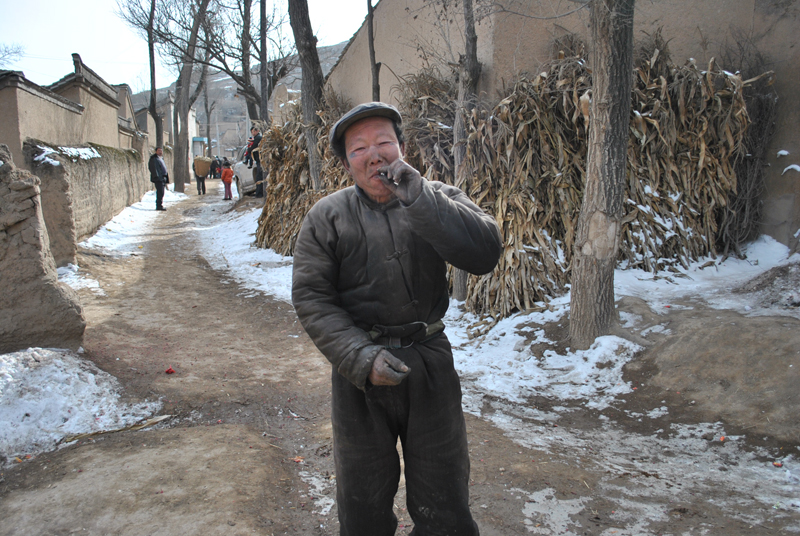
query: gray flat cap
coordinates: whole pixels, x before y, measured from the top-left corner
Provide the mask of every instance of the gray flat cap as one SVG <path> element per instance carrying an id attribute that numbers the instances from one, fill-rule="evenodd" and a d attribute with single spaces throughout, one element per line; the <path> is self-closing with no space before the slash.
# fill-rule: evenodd
<path id="1" fill-rule="evenodd" d="M 353 108 L 342 116 L 334 125 L 331 129 L 329 137 L 331 145 L 334 145 L 342 139 L 346 130 L 354 123 L 364 118 L 376 116 L 385 117 L 394 120 L 398 125 L 402 123 L 402 119 L 400 113 L 394 106 L 380 102 L 370 102 L 358 105 Z"/>

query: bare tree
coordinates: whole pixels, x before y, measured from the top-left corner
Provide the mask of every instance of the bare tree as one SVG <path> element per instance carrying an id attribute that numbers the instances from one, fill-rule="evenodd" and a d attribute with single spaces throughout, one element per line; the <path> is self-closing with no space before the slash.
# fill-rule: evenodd
<path id="1" fill-rule="evenodd" d="M 207 153 L 209 157 L 213 156 L 212 148 L 211 125 L 211 115 L 213 112 L 216 105 L 216 100 L 210 102 L 208 91 L 208 81 L 203 86 L 203 92 L 204 106 L 206 118 L 206 139 L 208 140 Z M 218 148 L 221 140 L 217 140 Z"/>
<path id="2" fill-rule="evenodd" d="M 477 34 L 475 28 L 475 20 L 472 0 L 463 0 L 465 51 L 460 57 L 458 67 L 458 97 L 453 130 L 454 134 L 453 158 L 456 181 L 459 181 L 466 153 L 466 140 L 467 136 L 464 113 L 468 113 L 473 108 L 477 98 L 477 89 L 481 68 L 477 55 Z M 468 275 L 464 270 L 455 269 L 453 279 L 453 297 L 460 301 L 466 300 Z"/>
<path id="3" fill-rule="evenodd" d="M 266 126 L 269 124 L 269 98 L 271 91 L 268 80 L 267 57 L 267 48 L 268 42 L 266 30 L 267 26 L 267 7 L 266 9 L 267 0 L 260 0 L 260 25 L 261 29 L 260 36 L 260 40 L 261 48 L 259 52 L 260 64 L 259 76 L 261 88 L 260 87 L 261 104 L 260 108 L 261 118 L 264 122 Z"/>
<path id="4" fill-rule="evenodd" d="M 263 111 L 264 103 L 268 101 L 277 82 L 295 67 L 294 47 L 285 32 L 286 13 L 279 12 L 275 4 L 270 12 L 267 11 L 266 0 L 260 0 L 258 24 L 251 19 L 254 0 L 238 0 L 232 1 L 217 0 L 214 16 L 209 18 L 209 39 L 206 45 L 209 51 L 209 66 L 223 72 L 232 78 L 245 100 L 250 120 L 268 120 L 268 112 Z M 258 61 L 259 84 L 255 83 L 253 60 Z"/>
<path id="5" fill-rule="evenodd" d="M 323 85 L 324 80 L 316 46 L 317 40 L 313 33 L 309 17 L 307 0 L 289 0 L 289 15 L 302 70 L 301 95 L 304 126 L 310 172 L 313 188 L 320 189 L 320 174 L 322 166 L 321 158 L 317 150 L 317 127 L 322 123 L 316 112 L 322 103 Z"/>
<path id="6" fill-rule="evenodd" d="M 252 16 L 253 0 L 210 0 L 203 22 L 203 31 L 199 34 L 196 48 L 208 53 L 196 55 L 194 63 L 198 66 L 204 64 L 229 76 L 239 88 L 238 92 L 244 97 L 249 117 L 257 121 L 261 116 L 262 97 L 260 85 L 265 87 L 267 101 L 278 80 L 290 72 L 297 64 L 294 47 L 285 30 L 287 14 L 278 10 L 274 5 L 271 12 L 265 14 L 264 20 L 253 23 Z M 188 49 L 188 42 L 185 37 L 190 32 L 191 24 L 176 15 L 181 7 L 187 11 L 200 4 L 199 0 L 181 3 L 177 0 L 160 0 L 156 10 L 155 31 L 156 43 L 163 55 L 172 58 L 174 65 L 180 65 L 182 56 Z M 130 25 L 147 36 L 148 12 L 142 5 L 145 0 L 117 0 L 121 17 Z M 267 79 L 266 84 L 260 83 L 255 75 L 256 69 L 264 70 Z M 253 67 L 254 60 L 263 65 Z M 263 39 L 256 39 L 253 35 L 261 35 Z"/>
<path id="7" fill-rule="evenodd" d="M 381 63 L 376 61 L 374 41 L 374 9 L 372 4 L 372 0 L 367 0 L 368 8 L 367 27 L 368 25 L 368 42 L 372 79 L 372 97 L 373 101 L 380 101 L 381 97 L 380 92 L 380 81 L 379 76 L 381 65 Z"/>
<path id="8" fill-rule="evenodd" d="M 177 133 L 174 149 L 173 178 L 175 191 L 184 192 L 184 185 L 190 177 L 188 117 L 192 106 L 202 91 L 207 73 L 207 49 L 199 49 L 198 44 L 205 20 L 210 0 L 195 0 L 188 6 L 179 0 L 175 4 L 168 6 L 168 19 L 172 24 L 159 35 L 167 45 L 168 52 L 178 60 L 179 75 L 176 81 L 175 102 L 173 117 L 173 132 Z M 193 89 L 193 79 L 196 67 L 200 68 L 199 78 Z M 199 52 L 205 52 L 205 61 L 198 61 Z"/>
<path id="9" fill-rule="evenodd" d="M 24 47 L 18 44 L 12 44 L 8 45 L 4 44 L 0 44 L 0 67 L 7 65 L 16 61 L 21 58 L 24 53 Z"/>
<path id="10" fill-rule="evenodd" d="M 157 91 L 155 61 L 155 31 L 154 31 L 156 11 L 156 0 L 152 0 L 148 17 L 147 30 L 150 76 L 150 98 L 148 112 L 154 121 L 156 133 L 155 146 L 163 148 L 164 141 L 163 130 L 163 117 L 158 113 L 157 104 Z"/>
<path id="11" fill-rule="evenodd" d="M 154 143 L 156 147 L 164 147 L 163 124 L 163 117 L 158 113 L 157 104 L 157 93 L 156 76 L 155 53 L 158 40 L 156 29 L 158 22 L 159 13 L 156 0 L 117 0 L 117 15 L 136 31 L 140 33 L 148 43 L 150 90 L 150 96 L 148 111 L 154 122 L 156 130 Z"/>
<path id="12" fill-rule="evenodd" d="M 577 227 L 572 268 L 570 315 L 570 338 L 575 348 L 586 349 L 599 336 L 609 334 L 618 321 L 614 300 L 614 272 L 621 233 L 627 161 L 628 132 L 632 81 L 634 0 L 591 0 L 592 70 L 592 93 L 586 175 L 586 185 Z"/>
<path id="13" fill-rule="evenodd" d="M 208 9 L 211 0 L 162 0 L 156 4 L 153 16 L 142 5 L 142 0 L 118 0 L 119 14 L 129 25 L 146 31 L 151 24 L 154 40 L 163 56 L 168 58 L 177 69 L 179 74 L 176 82 L 175 105 L 173 115 L 173 131 L 176 135 L 174 146 L 173 180 L 175 191 L 184 192 L 184 184 L 189 177 L 189 155 L 188 118 L 191 108 L 202 90 L 207 72 L 208 58 L 208 48 L 198 45 L 205 43 L 207 38 L 200 42 L 201 31 L 208 31 L 207 21 Z"/>

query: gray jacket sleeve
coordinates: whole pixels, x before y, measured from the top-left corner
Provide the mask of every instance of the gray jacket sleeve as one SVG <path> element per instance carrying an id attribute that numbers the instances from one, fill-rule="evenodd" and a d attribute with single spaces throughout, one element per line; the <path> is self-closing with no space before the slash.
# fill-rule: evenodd
<path id="1" fill-rule="evenodd" d="M 494 218 L 471 201 L 467 195 L 458 188 L 438 182 L 429 182 L 423 178 L 423 187 L 419 197 L 410 205 L 404 207 L 412 227 L 422 239 L 429 243 L 445 261 L 456 267 L 478 276 L 491 272 L 497 264 L 503 247 L 498 226 Z"/>

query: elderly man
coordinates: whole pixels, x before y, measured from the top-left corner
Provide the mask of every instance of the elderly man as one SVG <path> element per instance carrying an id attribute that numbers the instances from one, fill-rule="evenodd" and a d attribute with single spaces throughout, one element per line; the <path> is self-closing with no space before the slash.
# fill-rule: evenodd
<path id="1" fill-rule="evenodd" d="M 341 536 L 393 536 L 398 522 L 392 510 L 400 475 L 397 439 L 401 441 L 405 466 L 408 510 L 415 524 L 414 535 L 478 535 L 468 504 L 469 460 L 460 384 L 442 320 L 449 303 L 446 262 L 475 274 L 486 274 L 495 267 L 502 247 L 497 224 L 457 188 L 423 179 L 417 171 L 402 160 L 405 148 L 400 115 L 394 107 L 381 103 L 366 103 L 353 108 L 333 126 L 330 135 L 331 146 L 356 184 L 321 199 L 308 213 L 296 242 L 293 279 L 293 303 L 305 330 L 332 365 L 332 416 Z"/>
<path id="2" fill-rule="evenodd" d="M 170 183 L 166 165 L 163 159 L 163 148 L 157 147 L 154 154 L 150 158 L 148 164 L 148 168 L 150 172 L 150 179 L 156 188 L 156 211 L 163 211 L 167 210 L 163 206 L 163 200 L 166 184 Z"/>

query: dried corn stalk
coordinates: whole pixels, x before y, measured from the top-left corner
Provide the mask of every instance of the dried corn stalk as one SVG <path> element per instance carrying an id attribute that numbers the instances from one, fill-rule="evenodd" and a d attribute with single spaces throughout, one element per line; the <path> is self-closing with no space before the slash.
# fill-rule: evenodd
<path id="1" fill-rule="evenodd" d="M 519 79 L 504 99 L 483 117 L 473 112 L 468 147 L 468 172 L 457 181 L 479 205 L 496 217 L 505 241 L 505 250 L 497 269 L 490 275 L 471 278 L 467 301 L 469 310 L 498 317 L 529 309 L 564 290 L 568 284 L 575 228 L 582 199 L 591 80 L 583 60 L 571 58 L 552 62 L 536 77 Z M 627 209 L 619 255 L 625 266 L 655 271 L 670 269 L 715 252 L 719 221 L 730 195 L 737 187 L 733 164 L 742 154 L 742 140 L 749 121 L 742 94 L 744 83 L 739 76 L 720 69 L 712 60 L 704 71 L 691 62 L 680 68 L 669 66 L 656 48 L 635 71 L 628 157 Z"/>
<path id="2" fill-rule="evenodd" d="M 499 265 L 491 274 L 469 278 L 467 309 L 496 318 L 541 307 L 543 301 L 564 291 L 569 282 L 574 236 L 584 183 L 591 76 L 582 58 L 559 58 L 545 66 L 538 75 L 520 78 L 492 110 L 473 110 L 468 117 L 467 159 L 462 176 L 454 177 L 451 154 L 453 149 L 454 85 L 427 71 L 405 79 L 398 89 L 406 136 L 406 159 L 430 179 L 456 184 L 498 221 L 505 246 Z M 737 184 L 733 162 L 742 155 L 742 138 L 749 121 L 742 94 L 744 83 L 739 76 L 721 70 L 712 60 L 704 71 L 691 62 L 679 68 L 670 65 L 657 39 L 635 71 L 628 157 L 627 207 L 619 256 L 624 265 L 654 271 L 669 269 L 714 253 L 720 215 Z M 285 125 L 268 130 L 261 143 L 269 180 L 266 203 L 258 225 L 257 244 L 290 256 L 304 215 L 318 199 L 351 183 L 327 145 L 327 129 L 349 106 L 339 105 L 333 96 L 327 96 L 330 108 L 322 113 L 319 149 L 324 156 L 323 191 L 311 191 L 299 110 Z"/>
<path id="3" fill-rule="evenodd" d="M 347 185 L 348 178 L 344 169 L 332 154 L 327 140 L 328 132 L 333 123 L 350 106 L 346 103 L 340 103 L 334 94 L 326 94 L 325 98 L 329 108 L 327 112 L 321 114 L 322 124 L 318 132 L 319 145 L 318 149 L 323 156 L 324 163 L 321 174 L 322 190 L 313 190 L 309 174 L 308 159 L 300 107 L 295 105 L 290 112 L 289 119 L 282 125 L 275 125 L 264 133 L 260 146 L 262 166 L 267 177 L 265 203 L 258 224 L 256 235 L 256 246 L 264 248 L 269 248 L 282 255 L 292 255 L 297 235 L 307 212 L 320 198 Z"/>

